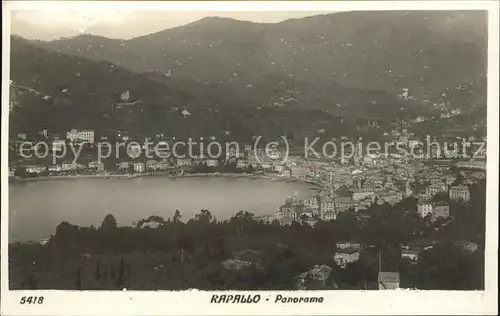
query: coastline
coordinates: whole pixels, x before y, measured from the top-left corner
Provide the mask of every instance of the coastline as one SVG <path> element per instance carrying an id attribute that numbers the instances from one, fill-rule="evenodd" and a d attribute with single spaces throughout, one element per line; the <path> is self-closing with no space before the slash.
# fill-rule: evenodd
<path id="1" fill-rule="evenodd" d="M 115 174 L 103 174 L 81 175 L 48 176 L 33 178 L 27 178 L 9 177 L 9 183 L 18 183 L 44 181 L 67 180 L 94 179 L 128 179 L 157 176 L 156 177 L 160 176 L 172 179 L 185 178 L 196 178 L 217 177 L 236 178 L 259 179 L 265 179 L 284 182 L 302 182 L 319 187 L 323 184 L 314 181 L 297 178 L 280 177 L 272 175 L 266 174 L 231 173 L 198 173 L 178 175 L 170 175 L 169 172 L 163 172 L 158 172 L 138 173 L 121 175 Z"/>

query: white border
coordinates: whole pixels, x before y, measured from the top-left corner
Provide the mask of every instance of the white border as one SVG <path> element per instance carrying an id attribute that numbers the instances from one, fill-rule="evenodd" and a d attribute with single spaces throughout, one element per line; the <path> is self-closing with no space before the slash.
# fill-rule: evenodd
<path id="1" fill-rule="evenodd" d="M 498 16 L 499 4 L 495 1 L 427 1 L 311 2 L 130 2 L 54 2 L 33 1 L 29 2 L 3 2 L 2 97 L 1 154 L 1 197 L 1 223 L 2 227 L 1 252 L 1 315 L 88 315 L 92 314 L 121 315 L 264 315 L 293 314 L 301 315 L 372 314 L 432 314 L 436 315 L 453 314 L 497 314 L 498 218 L 498 116 L 499 84 L 498 33 L 499 21 Z M 213 292 L 193 291 L 171 292 L 167 291 L 135 292 L 108 292 L 44 291 L 9 291 L 7 278 L 8 260 L 7 256 L 8 236 L 8 181 L 7 177 L 8 115 L 10 23 L 9 9 L 45 9 L 49 5 L 51 10 L 84 9 L 159 10 L 186 11 L 344 11 L 367 10 L 489 10 L 488 89 L 488 103 L 487 134 L 488 138 L 486 234 L 485 291 L 315 291 L 309 295 L 324 295 L 324 304 L 274 304 L 274 297 L 278 294 L 294 296 L 299 292 L 247 292 L 260 294 L 262 298 L 259 304 L 209 304 Z M 29 296 L 45 296 L 44 305 L 19 305 L 20 297 Z"/>

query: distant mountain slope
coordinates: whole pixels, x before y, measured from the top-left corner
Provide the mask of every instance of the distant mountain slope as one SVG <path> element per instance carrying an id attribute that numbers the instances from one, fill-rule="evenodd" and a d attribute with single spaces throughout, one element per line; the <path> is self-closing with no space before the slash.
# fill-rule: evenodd
<path id="1" fill-rule="evenodd" d="M 104 127 L 110 123 L 109 119 L 115 104 L 120 101 L 120 95 L 127 90 L 131 91 L 130 102 L 139 100 L 142 108 L 154 104 L 160 104 L 164 106 L 172 106 L 179 103 L 188 103 L 190 96 L 178 90 L 172 90 L 161 84 L 144 76 L 116 66 L 107 62 L 99 62 L 44 50 L 35 47 L 30 42 L 18 37 L 12 36 L 11 41 L 11 80 L 16 87 L 25 87 L 38 93 L 17 93 L 17 102 L 21 105 L 12 112 L 12 124 L 39 130 L 43 127 L 50 127 L 57 130 L 64 130 L 68 128 Z"/>
<path id="2" fill-rule="evenodd" d="M 270 79 L 291 76 L 298 82 L 331 86 L 339 85 L 362 89 L 382 90 L 394 94 L 400 93 L 402 88 L 409 88 L 412 94 L 419 99 L 425 99 L 441 92 L 448 88 L 471 81 L 475 82 L 484 78 L 486 71 L 487 27 L 486 13 L 481 11 L 372 11 L 368 12 L 344 12 L 290 20 L 275 24 L 261 24 L 222 18 L 208 18 L 183 26 L 128 40 L 113 40 L 87 35 L 55 41 L 36 43 L 43 47 L 96 60 L 106 60 L 138 72 L 157 72 L 177 78 L 198 79 L 202 82 L 227 83 L 243 87 L 260 83 L 274 87 L 279 83 Z"/>
<path id="3" fill-rule="evenodd" d="M 351 86 L 347 87 L 330 78 L 321 78 L 326 73 L 318 71 L 306 75 L 306 71 L 299 75 L 266 67 L 260 70 L 252 65 L 262 64 L 262 54 L 250 54 L 240 61 L 240 52 L 270 48 L 263 45 L 254 46 L 254 42 L 261 43 L 262 28 L 292 26 L 302 20 L 273 25 L 249 24 L 228 19 L 208 18 L 183 27 L 128 41 L 110 40 L 101 37 L 85 36 L 48 43 L 28 41 L 15 36 L 11 36 L 11 79 L 17 105 L 10 114 L 12 132 L 36 132 L 43 128 L 62 133 L 72 128 L 92 128 L 98 130 L 127 130 L 143 134 L 162 133 L 179 137 L 226 135 L 228 131 L 231 137 L 249 139 L 254 135 L 275 136 L 284 134 L 313 135 L 319 131 L 326 137 L 356 134 L 369 118 L 387 121 L 399 117 L 420 115 L 428 110 L 419 100 L 405 100 L 382 89 Z M 151 54 L 157 52 L 166 33 L 176 43 L 186 31 L 192 39 L 197 33 L 203 41 L 215 41 L 225 34 L 232 39 L 219 54 L 203 55 L 216 46 L 187 50 L 204 58 L 197 61 L 198 69 L 191 69 L 177 59 L 177 67 L 163 72 L 159 69 L 170 57 L 170 62 L 175 63 L 171 53 L 167 53 L 158 63 L 158 67 L 148 69 L 141 66 L 135 70 L 147 70 L 140 73 L 126 68 L 127 64 L 124 59 L 134 60 L 136 52 L 144 45 Z M 130 91 L 129 102 L 141 101 L 131 106 L 115 107 L 124 91 Z M 226 68 L 221 59 L 235 51 L 236 68 L 246 66 L 244 71 L 235 70 L 230 62 Z M 103 53 L 120 56 L 116 64 L 99 60 Z M 463 99 L 457 91 L 441 96 L 443 90 L 435 90 L 440 99 L 450 95 L 459 103 Z M 468 90 L 484 92 L 483 83 L 463 85 Z M 167 46 L 176 48 L 186 60 L 198 60 L 191 55 L 183 55 L 183 46 Z M 226 80 L 212 80 L 228 71 L 236 71 Z M 479 104 L 475 92 L 467 96 L 467 103 Z M 250 26 L 231 28 L 231 33 L 222 31 L 233 23 Z M 55 43 L 72 49 L 52 50 Z M 74 48 L 83 43 L 89 49 L 84 52 Z M 151 60 L 143 56 L 136 61 L 141 65 Z M 241 37 L 240 32 L 249 30 L 250 37 Z M 316 63 L 320 61 L 303 58 L 301 62 Z M 148 46 L 151 36 L 155 38 L 150 43 L 159 47 Z M 285 54 L 272 54 L 277 58 Z M 233 44 L 239 39 L 241 45 Z M 51 46 L 49 50 L 41 47 Z"/>
<path id="4" fill-rule="evenodd" d="M 312 135 L 321 129 L 328 135 L 348 134 L 357 131 L 352 121 L 321 110 L 301 109 L 295 105 L 282 105 L 288 101 L 280 99 L 281 105 L 259 104 L 276 94 L 274 87 L 256 91 L 249 87 L 233 90 L 228 86 L 222 86 L 183 79 L 172 79 L 158 73 L 134 73 L 106 62 L 94 61 L 37 48 L 24 39 L 13 36 L 11 40 L 11 98 L 10 129 L 13 136 L 20 132 L 35 133 L 46 127 L 52 133 L 64 133 L 72 128 L 89 128 L 101 132 L 125 130 L 142 135 L 150 135 L 157 133 L 179 137 L 228 136 L 232 139 L 250 140 L 255 135 L 274 137 L 282 134 Z M 378 93 L 347 89 L 337 85 L 338 96 L 332 99 L 340 100 L 365 93 Z M 130 91 L 129 105 L 119 105 L 128 102 L 121 100 L 122 93 Z M 248 100 L 257 102 L 252 105 Z"/>

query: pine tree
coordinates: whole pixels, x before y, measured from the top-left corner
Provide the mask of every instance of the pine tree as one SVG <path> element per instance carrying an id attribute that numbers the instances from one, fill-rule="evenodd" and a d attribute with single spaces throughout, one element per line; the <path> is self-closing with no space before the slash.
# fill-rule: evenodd
<path id="1" fill-rule="evenodd" d="M 101 278 L 100 263 L 99 259 L 98 261 L 97 259 L 96 267 L 95 278 L 96 280 L 100 280 Z"/>
<path id="2" fill-rule="evenodd" d="M 37 289 L 37 283 L 36 279 L 33 275 L 29 275 L 29 276 L 26 283 L 27 283 L 28 288 L 31 289 Z"/>
<path id="3" fill-rule="evenodd" d="M 122 257 L 120 261 L 117 284 L 119 286 L 123 285 L 125 278 L 125 267 L 124 258 Z"/>
<path id="4" fill-rule="evenodd" d="M 79 264 L 76 272 L 76 277 L 75 286 L 76 288 L 81 290 L 82 288 L 81 270 L 81 269 L 80 265 Z"/>
<path id="5" fill-rule="evenodd" d="M 131 268 L 130 264 L 127 264 L 126 267 L 126 275 L 127 277 L 131 277 Z"/>

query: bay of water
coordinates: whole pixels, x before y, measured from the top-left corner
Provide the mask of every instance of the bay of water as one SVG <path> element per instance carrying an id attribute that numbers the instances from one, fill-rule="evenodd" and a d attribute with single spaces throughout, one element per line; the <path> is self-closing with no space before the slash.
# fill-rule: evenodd
<path id="1" fill-rule="evenodd" d="M 119 225 L 130 225 L 135 221 L 154 215 L 172 219 L 176 209 L 180 210 L 183 221 L 187 221 L 203 208 L 208 210 L 219 220 L 227 219 L 240 210 L 246 210 L 257 215 L 274 214 L 278 206 L 284 202 L 285 198 L 296 192 L 306 194 L 312 186 L 299 182 L 291 183 L 262 179 L 230 178 L 221 177 L 191 178 L 144 177 L 129 179 L 107 179 L 103 178 L 60 180 L 9 183 L 9 242 L 18 241 L 35 241 L 54 233 L 57 225 L 64 221 L 81 226 L 99 226 L 105 216 L 110 213 L 115 216 Z"/>

